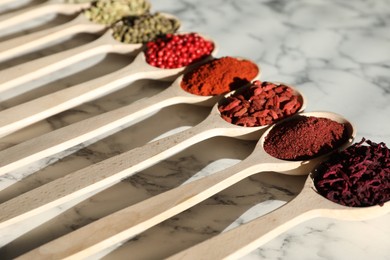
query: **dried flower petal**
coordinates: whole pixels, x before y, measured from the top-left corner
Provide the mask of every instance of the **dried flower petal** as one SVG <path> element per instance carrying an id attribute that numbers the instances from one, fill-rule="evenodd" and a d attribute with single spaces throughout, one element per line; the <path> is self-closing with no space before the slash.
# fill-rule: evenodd
<path id="1" fill-rule="evenodd" d="M 344 150 L 335 154 L 327 161 L 322 163 L 317 170 L 314 180 L 315 185 L 319 193 L 330 200 L 343 205 L 354 207 L 363 207 L 377 205 L 381 205 L 390 200 L 390 151 L 384 143 L 375 143 L 363 138 L 361 142 L 355 144 Z"/>

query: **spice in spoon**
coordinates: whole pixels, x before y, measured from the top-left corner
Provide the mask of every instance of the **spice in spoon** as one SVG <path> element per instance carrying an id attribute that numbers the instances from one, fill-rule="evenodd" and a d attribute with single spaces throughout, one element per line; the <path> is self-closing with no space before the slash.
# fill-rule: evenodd
<path id="1" fill-rule="evenodd" d="M 140 16 L 128 16 L 123 18 L 113 26 L 113 36 L 115 39 L 124 43 L 132 44 L 141 43 L 145 43 L 156 39 L 156 38 L 166 34 L 172 34 L 176 32 L 180 26 L 180 22 L 176 19 L 167 17 L 162 14 L 158 13 L 152 14 L 148 13 Z"/>
<path id="2" fill-rule="evenodd" d="M 146 45 L 145 55 L 147 63 L 153 66 L 166 69 L 178 68 L 186 66 L 201 60 L 210 55 L 214 48 L 214 44 L 199 35 L 195 33 L 189 33 L 185 34 L 179 34 L 177 35 L 169 34 L 148 43 Z"/>
<path id="3" fill-rule="evenodd" d="M 353 207 L 364 207 L 377 205 L 381 205 L 390 200 L 390 151 L 384 143 L 375 143 L 363 138 L 360 143 L 356 143 L 342 151 L 334 154 L 326 161 L 320 164 L 314 175 L 313 181 L 318 192 L 323 196 L 332 201 L 342 205 Z"/>
<path id="4" fill-rule="evenodd" d="M 113 24 L 118 21 L 123 17 L 128 16 L 132 16 L 141 15 L 149 11 L 151 5 L 145 0 L 99 0 L 92 3 L 91 7 L 84 11 L 84 13 L 89 20 L 96 23 L 103 24 L 108 26 Z"/>
<path id="5" fill-rule="evenodd" d="M 348 138 L 347 134 L 347 130 L 344 124 L 332 120 L 327 118 L 315 117 L 297 116 L 274 127 L 269 133 L 265 139 L 264 144 L 264 150 L 269 154 L 279 159 L 288 160 L 303 160 L 310 159 L 317 156 L 323 155 L 330 152 L 341 145 Z"/>
<path id="6" fill-rule="evenodd" d="M 218 59 L 214 59 L 196 68 L 183 76 L 181 83 L 181 87 L 186 91 L 192 94 L 204 96 L 208 96 L 224 94 L 250 83 L 258 74 L 259 71 L 258 66 L 249 60 L 239 59 L 232 57 L 223 57 Z"/>
<path id="7" fill-rule="evenodd" d="M 248 127 L 268 125 L 287 116 L 294 114 L 300 109 L 302 105 L 292 88 L 282 84 L 277 84 L 269 82 L 261 82 L 257 80 L 252 83 L 251 86 L 226 98 L 223 103 L 220 104 L 218 108 L 222 118 L 228 122 L 234 124 Z"/>

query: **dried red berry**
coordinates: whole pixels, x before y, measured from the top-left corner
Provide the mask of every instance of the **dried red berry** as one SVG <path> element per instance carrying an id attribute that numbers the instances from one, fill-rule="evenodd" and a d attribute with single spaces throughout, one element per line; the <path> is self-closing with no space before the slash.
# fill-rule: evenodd
<path id="1" fill-rule="evenodd" d="M 184 67 L 200 60 L 210 55 L 214 48 L 214 44 L 195 33 L 189 33 L 187 34 L 182 34 L 176 35 L 168 34 L 154 41 L 147 43 L 145 53 L 147 63 L 156 67 L 170 69 Z"/>
<path id="2" fill-rule="evenodd" d="M 270 124 L 287 116 L 295 113 L 300 109 L 301 105 L 297 98 L 290 87 L 283 85 L 279 85 L 269 82 L 254 81 L 251 85 L 240 92 L 229 97 L 218 107 L 222 117 L 223 118 L 230 123 L 245 126 L 258 126 Z"/>

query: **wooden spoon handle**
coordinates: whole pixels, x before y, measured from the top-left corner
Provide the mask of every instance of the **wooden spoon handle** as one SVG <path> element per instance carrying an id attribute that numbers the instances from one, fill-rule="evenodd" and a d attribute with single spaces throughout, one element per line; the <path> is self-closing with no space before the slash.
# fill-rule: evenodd
<path id="1" fill-rule="evenodd" d="M 264 216 L 221 234 L 183 251 L 167 259 L 199 259 L 199 256 L 205 256 L 201 259 L 237 259 L 244 256 L 282 233 L 299 224 L 307 220 L 318 217 L 322 217 L 333 218 L 342 220 L 359 221 L 381 216 L 390 212 L 390 204 L 382 206 L 375 206 L 364 208 L 352 208 L 343 206 L 330 201 L 315 192 L 306 181 L 304 189 L 295 199 L 278 209 Z"/>
<path id="2" fill-rule="evenodd" d="M 0 29 L 2 29 L 16 25 L 33 19 L 45 15 L 53 13 L 67 14 L 68 15 L 74 14 L 89 6 L 89 3 L 77 4 L 54 3 L 49 1 L 39 5 L 27 8 L 0 16 Z"/>
<path id="3" fill-rule="evenodd" d="M 16 225 L 10 226 L 2 230 L 2 236 L 0 236 L 0 245 L 6 245 L 18 238 L 24 234 L 47 222 L 80 203 L 85 199 L 82 197 L 78 197 L 78 198 L 69 202 L 65 204 L 61 205 L 61 207 L 51 211 L 44 213 L 46 214 L 41 214 L 31 218 L 29 218 L 29 222 L 23 223 L 25 225 Z M 100 190 L 96 190 L 91 194 L 86 195 L 90 197 L 100 192 Z"/>
<path id="4" fill-rule="evenodd" d="M 204 257 L 201 259 L 237 259 L 249 253 L 255 249 L 296 225 L 307 220 L 317 217 L 321 215 L 322 208 L 328 206 L 327 201 L 312 191 L 313 192 L 305 192 L 294 199 L 290 202 L 278 209 L 262 217 L 256 219 L 231 230 L 216 236 L 177 254 L 167 259 L 199 259 L 199 255 Z"/>
<path id="5" fill-rule="evenodd" d="M 67 36 L 72 35 L 79 33 L 86 32 L 94 33 L 99 32 L 105 29 L 104 25 L 92 23 L 93 22 L 88 21 L 84 14 L 80 14 L 77 18 L 67 23 L 54 27 L 44 30 L 33 33 L 8 40 L 0 43 L 0 61 L 2 61 L 19 56 L 27 52 L 49 43 Z"/>
<path id="6" fill-rule="evenodd" d="M 0 136 L 4 136 L 29 125 L 83 103 L 97 98 L 114 91 L 126 84 L 140 78 L 148 77 L 150 75 L 158 74 L 159 70 L 145 65 L 140 54 L 131 64 L 117 71 L 99 78 L 71 87 L 67 88 L 7 109 L 0 112 Z"/>
<path id="7" fill-rule="evenodd" d="M 160 108 L 184 101 L 186 99 L 179 97 L 169 88 L 150 98 L 146 99 L 140 100 L 124 107 L 87 119 L 70 125 L 29 140 L 0 152 L 0 176 L 28 164 L 60 152 L 79 144 L 92 139 L 134 120 L 146 115 Z"/>
<path id="8" fill-rule="evenodd" d="M 0 111 L 0 137 L 1 137 L 53 115 L 59 113 L 83 103 L 97 98 L 124 87 L 129 83 L 140 78 L 161 79 L 176 76 L 184 71 L 185 67 L 170 69 L 163 69 L 148 65 L 146 61 L 143 53 L 139 53 L 131 64 L 117 71 L 99 78 L 71 87 L 47 95 L 2 111 Z"/>
<path id="9" fill-rule="evenodd" d="M 118 244 L 179 213 L 193 206 L 243 179 L 249 175 L 259 171 L 260 165 L 254 160 L 249 161 L 245 160 L 233 166 L 212 175 L 178 187 L 129 207 L 112 214 L 78 230 L 46 244 L 24 255 L 21 259 L 36 259 L 48 257 L 58 259 L 68 257 L 78 259 L 85 259 Z"/>
<path id="10" fill-rule="evenodd" d="M 141 45 L 131 44 L 125 44 L 114 40 L 111 35 L 112 31 L 110 29 L 100 38 L 90 43 L 65 51 L 35 60 L 1 71 L 0 72 L 0 93 L 11 90 L 13 88 L 22 84 L 38 78 L 86 59 L 93 56 L 103 53 L 115 52 L 120 53 L 126 53 L 131 52 L 141 47 Z M 4 98 L 0 97 L 0 101 L 10 98 L 8 97 Z"/>
<path id="11" fill-rule="evenodd" d="M 108 188 L 121 180 L 166 158 L 196 143 L 211 137 L 223 134 L 222 130 L 211 126 L 215 119 L 212 115 L 196 126 L 182 132 L 161 139 L 111 158 L 85 168 L 75 172 L 25 193 L 0 205 L 0 234 L 5 235 L 3 230 L 12 225 L 17 225 L 22 222 L 29 221 L 29 218 L 50 210 L 81 196 L 85 196 L 90 193 L 98 189 Z"/>

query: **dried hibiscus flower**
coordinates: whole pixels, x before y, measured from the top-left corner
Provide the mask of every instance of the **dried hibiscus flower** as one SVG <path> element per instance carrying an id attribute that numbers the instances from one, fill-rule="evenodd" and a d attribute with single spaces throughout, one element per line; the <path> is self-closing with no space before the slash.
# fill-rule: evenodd
<path id="1" fill-rule="evenodd" d="M 330 200 L 343 205 L 354 207 L 363 207 L 377 205 L 382 205 L 390 199 L 390 151 L 384 143 L 375 143 L 363 138 L 361 142 L 355 144 L 346 149 L 331 156 L 329 160 L 320 164 L 315 174 L 314 183 L 319 193 Z"/>

